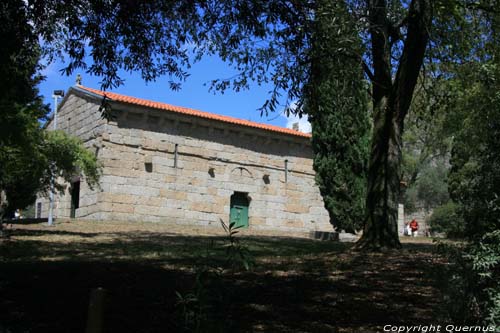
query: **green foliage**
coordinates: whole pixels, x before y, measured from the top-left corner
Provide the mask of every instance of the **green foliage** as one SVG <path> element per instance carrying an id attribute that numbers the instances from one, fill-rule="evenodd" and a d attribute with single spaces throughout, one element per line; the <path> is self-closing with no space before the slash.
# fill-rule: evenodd
<path id="1" fill-rule="evenodd" d="M 472 245 L 470 249 L 467 253 L 466 257 L 472 264 L 472 269 L 475 274 L 476 281 L 472 284 L 476 291 L 476 296 L 481 319 L 487 324 L 494 326 L 496 329 L 500 328 L 500 236 L 500 230 L 496 230 L 492 232 L 484 234 L 476 244 Z"/>
<path id="2" fill-rule="evenodd" d="M 460 120 L 461 114 L 456 111 L 458 100 L 462 92 L 459 81 L 456 77 L 434 77 L 429 73 L 424 73 L 419 82 L 405 125 L 405 131 L 403 135 L 403 151 L 402 178 L 406 185 L 404 196 L 405 212 L 412 212 L 420 208 L 429 210 L 445 203 L 448 199 L 447 177 L 452 139 L 460 128 Z"/>
<path id="3" fill-rule="evenodd" d="M 25 10 L 25 2 L 21 0 L 14 0 L 0 2 L 0 40 L 2 47 L 0 54 L 0 78 L 0 130 L 0 144 L 14 144 L 21 145 L 27 143 L 23 140 L 25 132 L 33 130 L 32 123 L 26 120 L 32 118 L 41 119 L 47 114 L 48 110 L 35 86 L 41 81 L 42 77 L 37 73 L 42 67 L 38 64 L 41 52 L 38 42 L 38 36 L 33 32 Z"/>
<path id="4" fill-rule="evenodd" d="M 227 239 L 227 244 L 225 245 L 227 261 L 230 267 L 235 271 L 240 267 L 244 267 L 245 270 L 251 270 L 255 263 L 252 255 L 248 248 L 242 244 L 236 236 L 238 234 L 238 230 L 244 226 L 239 226 L 235 227 L 235 222 L 231 222 L 228 227 L 221 219 L 221 224 L 223 228 L 226 233 Z"/>
<path id="5" fill-rule="evenodd" d="M 473 320 L 495 326 L 498 331 L 500 327 L 500 200 L 500 141 L 500 67 L 500 50 L 498 46 L 498 29 L 500 25 L 500 14 L 497 12 L 486 21 L 494 27 L 496 44 L 488 44 L 487 48 L 492 52 L 484 62 L 476 62 L 459 72 L 463 78 L 463 94 L 460 98 L 458 112 L 466 115 L 461 123 L 461 129 L 454 139 L 453 144 L 449 182 L 450 196 L 458 203 L 465 222 L 465 230 L 471 243 L 463 252 L 463 269 L 458 272 L 458 278 L 463 281 L 464 287 L 471 295 L 468 308 L 472 308 Z"/>
<path id="6" fill-rule="evenodd" d="M 68 183 L 75 174 L 83 173 L 88 184 L 91 189 L 97 184 L 100 176 L 100 165 L 97 160 L 95 154 L 91 151 L 85 148 L 80 139 L 72 137 L 61 131 L 50 131 L 44 133 L 45 137 L 43 144 L 42 150 L 45 155 L 52 165 L 53 175 L 61 178 Z M 46 191 L 47 185 L 44 181 L 42 189 Z"/>
<path id="7" fill-rule="evenodd" d="M 370 130 L 366 89 L 360 61 L 352 57 L 351 52 L 361 51 L 361 45 L 355 25 L 343 2 L 319 1 L 316 21 L 311 50 L 312 65 L 310 81 L 305 90 L 307 95 L 303 111 L 308 114 L 312 127 L 312 145 L 314 153 L 314 168 L 316 172 L 316 179 L 332 224 L 339 230 L 354 232 L 361 229 L 363 225 L 365 210 L 366 178 Z"/>
<path id="8" fill-rule="evenodd" d="M 500 324 L 500 272 L 499 264 L 500 252 L 500 184 L 500 143 L 498 139 L 500 134 L 500 81 L 500 67 L 496 64 L 486 64 L 481 68 L 479 80 L 473 84 L 469 95 L 465 102 L 465 107 L 469 107 L 472 111 L 463 124 L 463 128 L 459 135 L 455 138 L 451 161 L 452 167 L 450 175 L 450 191 L 453 198 L 460 204 L 465 221 L 467 235 L 472 242 L 470 247 L 465 252 L 466 259 L 470 261 L 474 275 L 470 278 L 464 274 L 470 287 L 474 292 L 474 299 L 477 304 L 477 316 L 480 320 L 499 328 Z"/>
<path id="9" fill-rule="evenodd" d="M 37 193 L 48 191 L 52 177 L 61 177 L 66 181 L 81 171 L 85 174 L 90 185 L 96 185 L 99 175 L 99 170 L 95 156 L 84 148 L 81 142 L 60 132 L 47 133 L 40 126 L 39 120 L 44 120 L 49 110 L 38 91 L 37 86 L 42 77 L 38 74 L 41 68 L 39 64 L 41 52 L 38 42 L 38 37 L 28 19 L 25 0 L 1 2 L 0 7 L 0 41 L 2 45 L 0 73 L 1 78 L 0 85 L 0 191 L 6 194 L 7 202 L 1 202 L 2 216 L 11 214 L 16 208 L 23 208 L 34 202 Z M 63 190 L 62 184 L 56 184 L 58 189 Z"/>
<path id="10" fill-rule="evenodd" d="M 447 179 L 448 169 L 443 159 L 432 161 L 428 161 L 426 166 L 421 166 L 416 179 L 406 190 L 404 198 L 405 210 L 407 212 L 415 211 L 420 208 L 430 211 L 432 209 L 448 202 L 449 198 Z"/>
<path id="11" fill-rule="evenodd" d="M 22 209 L 33 203 L 38 193 L 47 194 L 50 188 L 52 177 L 59 180 L 55 184 L 56 190 L 63 191 L 67 188 L 63 182 L 70 182 L 72 177 L 81 173 L 85 174 L 87 183 L 92 187 L 97 184 L 100 173 L 100 167 L 94 154 L 85 148 L 80 140 L 69 136 L 61 131 L 45 132 L 39 128 L 33 134 L 37 141 L 33 140 L 31 144 L 20 149 L 10 146 L 5 146 L 0 150 L 2 162 L 2 176 L 0 180 L 0 187 L 6 194 L 8 202 L 7 214 L 18 208 Z M 36 122 L 36 118 L 31 120 Z"/>
<path id="12" fill-rule="evenodd" d="M 500 229 L 500 175 L 498 171 L 500 167 L 500 113 L 500 65 L 490 63 L 481 66 L 475 80 L 471 84 L 467 95 L 463 102 L 464 108 L 471 110 L 469 115 L 463 122 L 462 129 L 455 139 L 452 154 L 451 164 L 452 166 L 449 178 L 450 193 L 453 199 L 461 205 L 466 223 L 466 230 L 471 239 L 482 236 L 486 233 Z"/>
<path id="13" fill-rule="evenodd" d="M 223 331 L 224 322 L 214 321 L 210 316 L 210 311 L 214 311 L 217 302 L 230 302 L 229 296 L 223 289 L 223 285 L 217 285 L 222 279 L 225 268 L 210 266 L 211 258 L 214 248 L 214 243 L 212 240 L 208 245 L 204 254 L 197 259 L 194 267 L 195 275 L 195 282 L 193 288 L 189 293 L 182 294 L 176 290 L 177 304 L 177 309 L 183 319 L 183 328 L 188 332 L 204 332 Z M 242 268 L 247 271 L 252 269 L 255 264 L 254 257 L 246 246 L 242 244 L 236 236 L 239 230 L 243 226 L 235 227 L 234 221 L 228 225 L 222 220 L 220 220 L 222 227 L 226 233 L 225 242 L 223 246 L 226 258 L 225 263 L 231 274 L 238 272 Z M 217 293 L 211 292 L 212 288 L 218 288 Z M 219 299 L 214 299 L 213 295 L 218 295 Z"/>
<path id="14" fill-rule="evenodd" d="M 484 235 L 476 242 L 464 247 L 459 245 L 439 244 L 438 250 L 446 256 L 450 264 L 446 266 L 446 270 L 440 272 L 441 287 L 445 296 L 448 312 L 454 324 L 467 324 L 486 325 L 494 327 L 496 332 L 500 327 L 500 280 L 498 279 L 500 271 L 500 231 L 495 231 Z"/>
<path id="15" fill-rule="evenodd" d="M 439 161 L 426 167 L 420 174 L 416 182 L 417 198 L 423 205 L 426 210 L 429 210 L 435 207 L 446 203 L 449 199 L 447 184 L 447 176 L 448 170 L 443 161 Z"/>
<path id="16" fill-rule="evenodd" d="M 451 320 L 456 324 L 465 324 L 469 325 L 478 321 L 479 313 L 477 302 L 475 295 L 478 291 L 476 281 L 476 275 L 472 268 L 472 263 L 464 255 L 464 250 L 463 245 L 450 244 L 446 243 L 438 243 L 438 252 L 446 258 L 449 264 L 440 268 L 436 276 L 445 299 L 446 309 Z"/>
<path id="17" fill-rule="evenodd" d="M 465 224 L 462 216 L 460 211 L 460 207 L 455 203 L 450 201 L 445 204 L 437 207 L 433 211 L 430 217 L 429 222 L 431 228 L 433 232 L 444 233 L 450 238 L 463 238 L 465 235 Z"/>
<path id="18" fill-rule="evenodd" d="M 0 3 L 0 40 L 2 47 L 0 54 L 0 77 L 0 131 L 0 192 L 5 191 L 12 204 L 8 207 L 6 202 L 0 202 L 1 218 L 6 214 L 11 214 L 14 208 L 21 208 L 33 202 L 37 186 L 32 184 L 32 180 L 41 178 L 43 174 L 43 169 L 46 165 L 40 153 L 36 148 L 43 139 L 38 120 L 43 118 L 48 112 L 48 107 L 44 105 L 36 87 L 42 78 L 37 73 L 39 66 L 40 51 L 37 38 L 27 21 L 24 2 L 20 0 Z M 20 206 L 12 206 L 16 200 Z"/>

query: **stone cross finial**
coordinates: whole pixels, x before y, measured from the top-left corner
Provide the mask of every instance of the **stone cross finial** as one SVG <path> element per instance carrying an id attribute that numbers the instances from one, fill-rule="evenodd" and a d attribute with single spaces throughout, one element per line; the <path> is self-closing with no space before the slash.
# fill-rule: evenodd
<path id="1" fill-rule="evenodd" d="M 77 85 L 81 85 L 82 83 L 82 78 L 80 74 L 77 74 L 76 81 L 76 83 Z"/>

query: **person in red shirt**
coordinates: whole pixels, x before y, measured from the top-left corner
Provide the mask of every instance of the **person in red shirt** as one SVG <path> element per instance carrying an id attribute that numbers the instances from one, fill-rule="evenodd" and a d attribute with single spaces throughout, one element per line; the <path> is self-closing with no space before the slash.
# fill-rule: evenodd
<path id="1" fill-rule="evenodd" d="M 419 226 L 417 221 L 415 220 L 417 219 L 413 219 L 410 223 L 410 227 L 411 231 L 413 237 L 416 237 L 418 233 L 418 230 Z"/>

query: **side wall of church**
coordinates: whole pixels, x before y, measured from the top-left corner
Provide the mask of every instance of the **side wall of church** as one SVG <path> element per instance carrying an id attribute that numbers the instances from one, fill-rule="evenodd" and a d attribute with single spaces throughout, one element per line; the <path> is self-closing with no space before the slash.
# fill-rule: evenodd
<path id="1" fill-rule="evenodd" d="M 315 184 L 309 139 L 204 119 L 164 112 L 120 105 L 121 109 L 116 112 L 116 121 L 109 124 L 102 136 L 102 146 L 99 156 L 104 166 L 100 199 L 103 219 L 114 220 L 160 221 L 173 220 L 178 224 L 219 225 L 221 220 L 227 223 L 229 219 L 231 195 L 238 191 L 247 194 L 249 199 L 249 228 L 256 230 L 277 230 L 301 232 L 332 229 L 318 188 Z"/>

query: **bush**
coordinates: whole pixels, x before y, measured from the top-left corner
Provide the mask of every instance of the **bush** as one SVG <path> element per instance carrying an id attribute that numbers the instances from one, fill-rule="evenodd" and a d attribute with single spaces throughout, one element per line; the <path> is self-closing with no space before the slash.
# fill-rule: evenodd
<path id="1" fill-rule="evenodd" d="M 461 238 L 465 237 L 465 223 L 462 215 L 459 210 L 459 205 L 451 201 L 434 209 L 432 214 L 429 219 L 429 224 L 433 232 L 444 233 L 450 238 Z"/>
<path id="2" fill-rule="evenodd" d="M 472 264 L 472 270 L 475 274 L 475 280 L 473 285 L 476 290 L 476 298 L 479 310 L 480 316 L 486 324 L 500 328 L 500 236 L 500 230 L 495 231 L 484 235 L 478 243 L 471 246 L 466 252 L 465 256 Z"/>
<path id="3" fill-rule="evenodd" d="M 478 243 L 471 243 L 464 248 L 442 244 L 438 247 L 448 258 L 450 263 L 447 267 L 445 272 L 441 272 L 442 284 L 449 314 L 454 323 L 469 325 L 473 324 L 493 327 L 497 333 L 500 325 L 500 231 L 497 231 L 485 234 Z"/>

